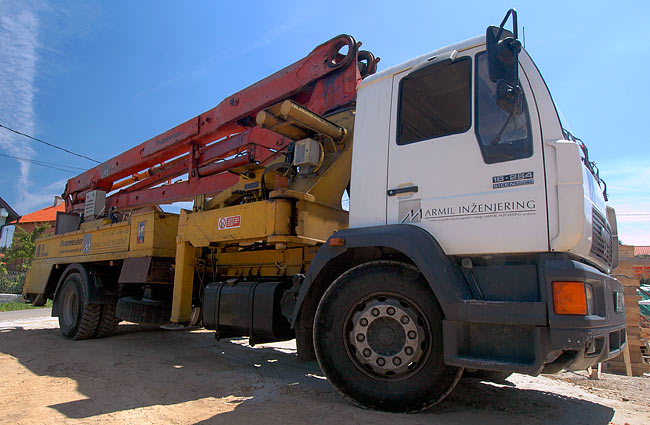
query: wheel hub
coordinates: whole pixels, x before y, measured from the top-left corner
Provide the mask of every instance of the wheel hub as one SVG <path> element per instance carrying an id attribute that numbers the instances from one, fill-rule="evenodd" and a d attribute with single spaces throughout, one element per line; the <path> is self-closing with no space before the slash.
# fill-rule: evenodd
<path id="1" fill-rule="evenodd" d="M 73 289 L 69 288 L 65 288 L 65 291 L 63 295 L 63 299 L 61 315 L 66 326 L 71 326 L 75 324 L 79 315 L 79 308 L 77 294 Z"/>
<path id="2" fill-rule="evenodd" d="M 425 323 L 416 308 L 409 303 L 392 296 L 376 296 L 358 305 L 349 319 L 348 352 L 358 366 L 365 372 L 379 378 L 388 379 L 402 378 L 413 373 L 424 360 L 428 353 L 426 335 Z"/>
<path id="3" fill-rule="evenodd" d="M 392 318 L 384 317 L 379 317 L 368 325 L 367 330 L 368 346 L 375 352 L 381 355 L 392 356 L 400 352 L 404 346 L 406 337 L 406 333 L 400 323 Z"/>

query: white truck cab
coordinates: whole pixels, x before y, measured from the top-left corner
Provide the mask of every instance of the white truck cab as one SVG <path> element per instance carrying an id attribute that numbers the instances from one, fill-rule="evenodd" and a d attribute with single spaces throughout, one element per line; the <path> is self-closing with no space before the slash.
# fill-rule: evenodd
<path id="1" fill-rule="evenodd" d="M 358 95 L 351 187 L 350 227 L 363 227 L 388 224 L 407 223 L 422 227 L 434 236 L 447 255 L 484 255 L 551 252 L 570 252 L 605 271 L 610 271 L 613 257 L 612 232 L 609 224 L 601 184 L 582 161 L 580 145 L 571 140 L 566 140 L 552 97 L 538 69 L 523 49 L 519 56 L 519 80 L 523 95 L 520 107 L 513 117 L 498 105 L 496 83 L 489 78 L 485 36 L 480 36 L 429 53 L 366 78 L 360 88 Z"/>
<path id="2" fill-rule="evenodd" d="M 605 187 L 582 142 L 563 129 L 553 99 L 537 67 L 516 38 L 516 12 L 510 10 L 500 27 L 489 27 L 485 35 L 445 47 L 365 78 L 358 89 L 351 174 L 349 229 L 338 231 L 332 236 L 341 248 L 322 247 L 304 280 L 308 289 L 331 264 L 377 261 L 375 270 L 367 263 L 352 277 L 342 276 L 329 288 L 351 284 L 369 274 L 388 295 L 401 280 L 383 280 L 404 263 L 413 265 L 432 290 L 442 315 L 441 336 L 445 366 L 470 369 L 536 374 L 582 369 L 620 354 L 625 344 L 625 320 L 622 284 L 608 274 L 616 266 L 618 245 L 614 210 L 605 205 Z M 376 353 L 350 337 L 353 352 L 367 353 L 370 363 L 361 355 L 361 366 L 378 376 L 391 370 L 371 363 Z M 365 312 L 369 301 L 365 301 L 348 312 L 353 333 L 364 327 L 355 321 L 355 308 Z M 394 303 L 384 292 L 370 299 L 379 307 Z M 513 17 L 513 33 L 502 28 L 509 16 Z M 324 317 L 317 313 L 314 324 Z M 358 338 L 371 338 L 370 332 Z"/>

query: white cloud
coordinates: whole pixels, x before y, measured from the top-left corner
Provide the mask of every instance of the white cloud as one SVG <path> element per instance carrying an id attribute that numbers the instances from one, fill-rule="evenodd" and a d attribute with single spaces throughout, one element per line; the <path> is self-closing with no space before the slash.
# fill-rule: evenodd
<path id="1" fill-rule="evenodd" d="M 16 2 L 9 0 L 0 0 L 0 64 L 0 85 L 2 92 L 0 98 L 0 123 L 28 134 L 35 134 L 36 125 L 35 121 L 34 102 L 36 91 L 35 79 L 38 65 L 42 66 L 39 52 L 44 51 L 49 52 L 53 47 L 40 45 L 38 36 L 42 29 L 42 24 L 38 18 L 39 12 L 65 14 L 69 8 L 59 7 L 54 11 L 47 6 L 31 2 Z M 16 183 L 16 177 L 10 176 L 7 187 L 11 187 L 12 183 L 16 192 L 13 206 L 19 213 L 24 214 L 52 204 L 54 196 L 61 194 L 66 182 L 65 178 L 44 186 L 41 182 L 35 183 L 30 180 L 31 167 L 29 163 L 20 161 L 20 174 Z M 0 133 L 0 150 L 17 157 L 32 158 L 36 155 L 31 143 L 22 136 L 3 130 Z"/>
<path id="2" fill-rule="evenodd" d="M 36 189 L 32 189 L 22 193 L 20 204 L 21 212 L 26 213 L 31 212 L 44 207 L 53 205 L 54 197 L 61 195 L 68 179 L 61 179 L 45 186 L 40 186 Z"/>
<path id="3" fill-rule="evenodd" d="M 34 114 L 33 101 L 35 92 L 34 85 L 34 78 L 36 70 L 38 42 L 37 38 L 38 20 L 33 10 L 22 2 L 14 2 L 7 0 L 0 0 L 0 69 L 0 85 L 2 92 L 0 99 L 0 116 L 3 124 L 27 133 L 34 133 Z M 0 148 L 6 152 L 15 156 L 26 157 L 32 157 L 34 153 L 33 149 L 27 145 L 22 137 L 4 130 L 0 134 Z M 19 194 L 15 206 L 20 212 L 25 212 L 27 206 L 32 203 L 28 201 L 30 185 L 29 179 L 30 169 L 30 164 L 26 162 L 20 162 L 20 174 L 16 188 Z"/>

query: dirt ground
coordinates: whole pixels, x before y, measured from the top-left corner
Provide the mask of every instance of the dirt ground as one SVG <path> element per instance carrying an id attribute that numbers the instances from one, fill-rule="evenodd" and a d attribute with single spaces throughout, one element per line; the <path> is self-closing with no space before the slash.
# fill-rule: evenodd
<path id="1" fill-rule="evenodd" d="M 48 309 L 0 314 L 0 424 L 91 424 L 108 422 L 125 424 L 160 423 L 189 424 L 257 424 L 288 424 L 319 423 L 339 425 L 353 423 L 376 424 L 519 424 L 650 424 L 650 378 L 627 378 L 608 374 L 600 381 L 589 381 L 584 373 L 565 373 L 560 375 L 535 377 L 515 374 L 501 384 L 464 379 L 446 400 L 431 410 L 417 414 L 394 414 L 358 409 L 342 399 L 328 383 L 315 362 L 299 363 L 295 358 L 295 343 L 270 344 L 249 348 L 245 339 L 215 341 L 213 332 L 202 330 L 169 332 L 150 327 L 121 323 L 118 335 L 105 339 L 74 342 L 66 340 L 59 333 L 56 319 L 48 317 Z"/>

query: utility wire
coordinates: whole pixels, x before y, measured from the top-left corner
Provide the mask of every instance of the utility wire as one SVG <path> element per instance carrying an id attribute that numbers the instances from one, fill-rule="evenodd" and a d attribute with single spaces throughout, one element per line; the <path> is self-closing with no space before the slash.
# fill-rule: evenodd
<path id="1" fill-rule="evenodd" d="M 0 127 L 33 140 L 63 151 L 76 156 L 92 161 L 96 163 L 100 164 L 101 162 L 84 155 L 76 153 L 62 147 L 52 144 L 40 139 L 31 136 L 8 127 L 1 124 L 0 123 Z"/>
<path id="2" fill-rule="evenodd" d="M 0 153 L 0 156 L 14 159 L 30 163 L 65 172 L 74 172 L 74 170 L 85 170 L 81 168 L 57 164 L 36 160 L 25 158 L 18 157 Z"/>

